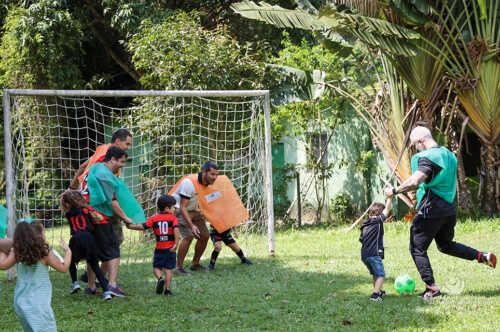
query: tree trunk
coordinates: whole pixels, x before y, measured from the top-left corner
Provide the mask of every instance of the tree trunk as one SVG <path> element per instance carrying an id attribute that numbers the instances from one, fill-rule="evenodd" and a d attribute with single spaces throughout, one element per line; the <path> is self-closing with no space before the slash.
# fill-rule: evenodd
<path id="1" fill-rule="evenodd" d="M 465 172 L 462 155 L 458 140 L 457 133 L 454 128 L 450 128 L 450 131 L 448 135 L 449 139 L 449 145 L 452 152 L 456 155 L 457 161 L 457 201 L 459 209 L 469 214 L 473 206 L 470 191 L 467 185 L 466 177 Z"/>
<path id="2" fill-rule="evenodd" d="M 497 179 L 496 158 L 497 151 L 496 150 L 495 145 L 487 142 L 483 142 L 481 149 L 481 169 L 484 176 L 484 195 L 481 200 L 481 209 L 488 215 L 492 215 L 499 212 L 497 208 L 497 199 L 498 201 L 497 192 Z"/>

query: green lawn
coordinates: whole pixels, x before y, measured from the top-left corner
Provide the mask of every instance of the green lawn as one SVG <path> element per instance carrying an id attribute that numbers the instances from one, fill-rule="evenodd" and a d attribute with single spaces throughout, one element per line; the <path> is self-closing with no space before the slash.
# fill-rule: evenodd
<path id="1" fill-rule="evenodd" d="M 173 283 L 174 296 L 169 298 L 154 293 L 155 284 L 150 263 L 122 265 L 119 280 L 129 297 L 103 302 L 99 296 L 69 295 L 70 275 L 51 272 L 54 293 L 52 304 L 60 331 L 255 331 L 333 331 L 341 329 L 356 331 L 430 331 L 498 331 L 500 324 L 500 273 L 476 262 L 465 261 L 439 253 L 433 243 L 429 252 L 438 284 L 448 289 L 448 295 L 425 303 L 415 295 L 399 295 L 394 291 L 393 282 L 396 276 L 407 273 L 416 279 L 416 292 L 423 291 L 424 285 L 419 277 L 408 250 L 409 224 L 396 223 L 385 226 L 386 258 L 384 262 L 388 278 L 384 287 L 388 294 L 383 303 L 373 303 L 367 300 L 372 291 L 371 278 L 360 259 L 359 231 L 343 232 L 341 228 L 294 230 L 281 231 L 276 236 L 276 257 L 268 258 L 264 250 L 252 251 L 253 266 L 243 266 L 228 248 L 224 248 L 214 272 L 198 272 L 186 277 L 175 277 Z M 463 222 L 456 226 L 456 240 L 476 248 L 500 253 L 500 219 L 485 219 L 480 222 Z M 2 316 L 0 331 L 18 331 L 20 327 L 12 305 L 14 284 L 6 282 L 6 275 L 4 271 L 0 275 L 0 312 Z M 212 248 L 210 243 L 204 257 L 206 264 Z"/>

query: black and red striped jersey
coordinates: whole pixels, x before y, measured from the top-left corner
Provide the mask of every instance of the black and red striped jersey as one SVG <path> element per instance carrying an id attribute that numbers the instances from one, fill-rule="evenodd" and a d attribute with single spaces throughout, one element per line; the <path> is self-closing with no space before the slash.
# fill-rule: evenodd
<path id="1" fill-rule="evenodd" d="M 66 217 L 70 226 L 70 231 L 72 235 L 79 231 L 94 232 L 94 227 L 91 221 L 90 213 L 91 207 L 88 208 L 83 208 L 73 209 L 66 213 Z"/>
<path id="2" fill-rule="evenodd" d="M 174 229 L 178 227 L 178 221 L 176 217 L 172 214 L 164 213 L 160 213 L 153 216 L 146 221 L 143 225 L 144 229 L 152 228 L 156 236 L 156 249 L 168 249 L 174 247 L 175 244 Z"/>

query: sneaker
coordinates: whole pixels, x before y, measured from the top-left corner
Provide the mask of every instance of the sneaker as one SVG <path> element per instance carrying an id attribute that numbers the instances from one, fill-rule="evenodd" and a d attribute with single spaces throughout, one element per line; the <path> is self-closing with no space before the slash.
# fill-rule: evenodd
<path id="1" fill-rule="evenodd" d="M 111 295 L 119 297 L 126 297 L 126 294 L 122 291 L 120 287 L 114 287 L 110 285 L 109 284 L 107 291 L 108 291 L 112 294 Z"/>
<path id="2" fill-rule="evenodd" d="M 172 296 L 173 295 L 171 291 L 168 289 L 166 289 L 164 293 L 166 296 Z"/>
<path id="3" fill-rule="evenodd" d="M 386 296 L 386 292 L 383 290 L 381 290 L 381 294 L 380 292 L 381 297 L 385 297 Z"/>
<path id="4" fill-rule="evenodd" d="M 88 283 L 88 275 L 86 271 L 80 276 L 79 280 L 83 282 Z"/>
<path id="5" fill-rule="evenodd" d="M 85 294 L 90 295 L 95 295 L 97 294 L 97 290 L 98 289 L 94 288 L 87 287 L 84 292 Z"/>
<path id="6" fill-rule="evenodd" d="M 215 264 L 210 263 L 208 266 L 208 270 L 212 271 L 215 270 Z"/>
<path id="7" fill-rule="evenodd" d="M 241 261 L 241 264 L 252 265 L 254 264 L 249 260 L 250 259 L 244 258 L 245 259 Z"/>
<path id="8" fill-rule="evenodd" d="M 164 289 L 165 281 L 163 277 L 160 277 L 157 282 L 156 287 L 156 293 L 158 294 L 162 294 Z"/>
<path id="9" fill-rule="evenodd" d="M 375 292 L 371 294 L 370 299 L 371 301 L 376 302 L 381 302 L 383 301 L 382 297 L 380 293 L 375 293 Z"/>
<path id="10" fill-rule="evenodd" d="M 483 263 L 493 268 L 496 268 L 496 256 L 492 253 L 482 253 L 482 251 L 479 255 L 478 260 L 481 263 Z"/>
<path id="11" fill-rule="evenodd" d="M 431 299 L 442 295 L 439 289 L 434 289 L 434 290 L 428 286 L 426 286 L 426 290 L 418 296 L 425 300 Z"/>
<path id="12" fill-rule="evenodd" d="M 176 275 L 189 275 L 189 272 L 186 271 L 182 268 L 176 268 L 175 270 L 174 268 L 173 274 Z"/>
<path id="13" fill-rule="evenodd" d="M 106 291 L 104 292 L 103 293 L 103 300 L 110 300 L 112 297 L 112 295 L 110 291 Z"/>
<path id="14" fill-rule="evenodd" d="M 81 290 L 81 288 L 78 282 L 76 281 L 72 283 L 70 294 L 72 294 L 76 293 Z"/>
<path id="15" fill-rule="evenodd" d="M 200 264 L 194 264 L 196 265 L 191 265 L 190 268 L 190 270 L 194 271 L 198 271 L 198 270 L 202 271 L 207 269 L 206 268 Z"/>

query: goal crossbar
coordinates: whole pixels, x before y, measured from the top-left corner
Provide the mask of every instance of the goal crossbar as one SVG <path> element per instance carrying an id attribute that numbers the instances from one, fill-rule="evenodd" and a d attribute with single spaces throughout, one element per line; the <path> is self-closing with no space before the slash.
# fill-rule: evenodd
<path id="1" fill-rule="evenodd" d="M 3 89 L 4 142 L 5 146 L 6 180 L 6 202 L 8 213 L 8 237 L 12 239 L 16 223 L 15 198 L 15 185 L 13 155 L 13 142 L 11 130 L 11 98 L 18 96 L 40 96 L 65 97 L 182 97 L 263 97 L 264 125 L 264 147 L 265 161 L 264 165 L 266 210 L 268 221 L 267 225 L 268 241 L 268 248 L 270 255 L 274 254 L 275 249 L 274 232 L 274 222 L 272 185 L 272 159 L 271 144 L 270 107 L 269 90 L 233 90 L 229 91 L 215 90 L 207 91 L 195 90 L 84 90 L 46 90 L 16 89 Z"/>

